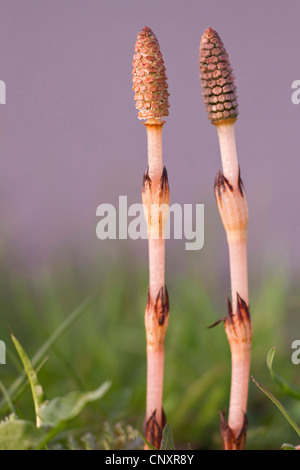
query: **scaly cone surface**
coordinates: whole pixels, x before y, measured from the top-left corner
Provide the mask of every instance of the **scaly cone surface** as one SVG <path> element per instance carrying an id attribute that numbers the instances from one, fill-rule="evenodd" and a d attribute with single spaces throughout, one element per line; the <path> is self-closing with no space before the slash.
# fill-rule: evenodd
<path id="1" fill-rule="evenodd" d="M 200 77 L 203 90 L 204 100 L 209 118 L 213 124 L 230 119 L 236 119 L 238 115 L 238 105 L 236 91 L 236 87 L 234 83 L 234 78 L 226 50 L 217 32 L 209 27 L 203 34 L 200 44 L 200 54 L 199 58 L 200 66 Z"/>
<path id="2" fill-rule="evenodd" d="M 135 47 L 135 53 L 133 59 L 133 89 L 135 92 L 136 107 L 139 111 L 138 115 L 139 119 L 153 120 L 160 120 L 169 114 L 168 110 L 169 106 L 168 97 L 169 97 L 166 73 L 164 63 L 157 38 L 150 28 L 145 26 L 138 35 Z"/>

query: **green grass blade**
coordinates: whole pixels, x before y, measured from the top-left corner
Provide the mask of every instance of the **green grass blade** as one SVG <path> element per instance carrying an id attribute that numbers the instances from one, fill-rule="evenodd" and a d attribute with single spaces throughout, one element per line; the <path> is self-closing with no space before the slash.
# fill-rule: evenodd
<path id="1" fill-rule="evenodd" d="M 187 388 L 181 398 L 180 404 L 177 409 L 174 417 L 172 422 L 173 428 L 179 426 L 183 422 L 185 418 L 192 410 L 196 409 L 197 405 L 202 399 L 205 394 L 209 389 L 217 380 L 220 375 L 220 369 L 219 365 L 211 367 L 211 369 L 205 372 L 199 377 L 192 382 Z"/>
<path id="2" fill-rule="evenodd" d="M 14 401 L 16 401 L 24 392 L 30 385 L 28 381 L 24 381 L 19 388 L 14 396 Z M 42 369 L 47 362 L 49 358 L 50 357 L 47 357 L 43 359 L 43 360 L 36 368 L 36 373 L 38 374 Z M 7 392 L 8 394 L 8 391 Z"/>
<path id="3" fill-rule="evenodd" d="M 44 450 L 48 444 L 55 437 L 63 430 L 65 425 L 63 423 L 55 428 L 52 428 L 48 430 L 41 441 L 40 442 L 37 447 L 36 450 Z"/>
<path id="4" fill-rule="evenodd" d="M 52 346 L 70 327 L 95 301 L 96 297 L 96 294 L 94 294 L 81 303 L 59 326 L 52 334 L 49 338 L 41 347 L 34 356 L 32 360 L 33 365 L 39 362 L 48 352 Z"/>
<path id="5" fill-rule="evenodd" d="M 299 437 L 300 435 L 300 428 L 293 419 L 284 407 L 274 395 L 261 384 L 252 376 L 251 377 L 253 381 L 263 393 L 265 393 L 268 398 L 275 404 L 289 423 L 294 429 L 298 435 Z"/>
<path id="6" fill-rule="evenodd" d="M 32 364 L 35 368 L 42 360 L 51 348 L 54 343 L 65 333 L 80 316 L 88 310 L 95 301 L 97 296 L 98 292 L 92 295 L 80 304 L 59 326 L 52 334 L 46 342 L 41 346 L 32 359 Z M 17 396 L 20 396 L 19 391 L 23 387 L 26 380 L 26 373 L 24 372 L 16 379 L 8 390 L 10 397 L 13 402 Z M 7 409 L 7 405 L 6 400 L 1 400 L 0 405 L 0 411 L 4 413 Z"/>
<path id="7" fill-rule="evenodd" d="M 283 378 L 276 373 L 273 369 L 273 362 L 275 354 L 275 347 L 272 347 L 269 352 L 267 356 L 267 365 L 269 369 L 272 378 L 281 388 L 287 395 L 291 396 L 296 399 L 300 400 L 300 390 L 296 387 L 291 384 Z"/>
<path id="8" fill-rule="evenodd" d="M 13 403 L 7 390 L 2 382 L 0 380 L 0 390 L 1 390 L 4 397 L 11 412 L 12 413 L 15 415 L 16 415 L 16 411 L 14 407 Z"/>
<path id="9" fill-rule="evenodd" d="M 16 348 L 25 369 L 31 389 L 33 399 L 34 403 L 36 418 L 36 425 L 38 429 L 41 425 L 39 414 L 39 409 L 46 399 L 44 394 L 43 389 L 39 381 L 36 373 L 29 358 L 19 342 L 15 337 L 11 331 L 12 340 Z"/>
<path id="10" fill-rule="evenodd" d="M 157 449 L 143 436 L 140 432 L 139 434 L 141 437 L 143 441 L 147 446 L 150 450 L 157 451 Z"/>

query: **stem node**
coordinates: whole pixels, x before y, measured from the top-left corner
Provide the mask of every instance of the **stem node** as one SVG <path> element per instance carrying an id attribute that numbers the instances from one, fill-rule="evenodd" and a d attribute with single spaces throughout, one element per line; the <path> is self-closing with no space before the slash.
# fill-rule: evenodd
<path id="1" fill-rule="evenodd" d="M 243 450 L 245 444 L 246 438 L 246 434 L 248 422 L 246 414 L 244 414 L 243 423 L 241 429 L 236 437 L 233 430 L 229 426 L 226 421 L 224 413 L 220 413 L 220 420 L 221 418 L 220 425 L 221 434 L 223 445 L 223 450 Z"/>

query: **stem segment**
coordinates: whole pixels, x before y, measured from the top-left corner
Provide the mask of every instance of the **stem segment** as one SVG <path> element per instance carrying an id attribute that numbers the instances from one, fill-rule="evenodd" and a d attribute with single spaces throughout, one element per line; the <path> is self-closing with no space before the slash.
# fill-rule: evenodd
<path id="1" fill-rule="evenodd" d="M 237 156 L 234 127 L 235 118 L 230 120 L 222 121 L 218 124 L 216 124 L 218 135 L 222 162 L 223 172 L 224 175 L 229 181 L 236 182 L 238 181 L 239 172 L 239 168 Z"/>
<path id="2" fill-rule="evenodd" d="M 242 449 L 245 443 L 246 433 L 246 416 L 248 393 L 251 351 L 252 331 L 251 320 L 249 312 L 247 261 L 247 237 L 248 211 L 244 187 L 241 179 L 236 150 L 233 122 L 228 123 L 220 121 L 217 125 L 222 161 L 223 173 L 219 172 L 215 182 L 215 193 L 218 206 L 227 237 L 229 252 L 232 302 L 228 308 L 228 314 L 225 320 L 225 328 L 231 350 L 231 361 L 232 365 L 230 398 L 228 426 L 223 415 L 221 423 L 223 445 L 224 449 Z"/>
<path id="3" fill-rule="evenodd" d="M 152 182 L 152 188 L 155 193 L 158 186 L 161 178 L 163 169 L 162 150 L 162 134 L 163 122 L 158 122 L 160 123 L 154 122 L 152 123 L 148 120 L 145 124 L 147 131 L 148 162 L 149 176 Z"/>
<path id="4" fill-rule="evenodd" d="M 164 356 L 164 348 L 156 350 L 149 346 L 147 348 L 147 393 L 146 416 L 146 421 L 148 421 L 153 414 L 153 412 L 156 412 L 156 420 L 160 428 L 162 428 L 162 409 L 163 387 Z"/>
<path id="5" fill-rule="evenodd" d="M 247 409 L 248 389 L 250 367 L 251 345 L 248 343 L 239 344 L 238 342 L 237 346 L 232 346 L 231 349 L 232 360 L 231 379 L 231 390 L 228 421 L 228 425 L 233 431 L 236 438 L 243 428 L 244 422 L 244 417 L 246 414 Z"/>
<path id="6" fill-rule="evenodd" d="M 152 198 L 156 194 L 160 184 L 163 171 L 162 150 L 162 123 L 156 124 L 146 123 L 148 150 L 148 175 L 151 182 L 151 188 Z M 155 302 L 155 300 L 161 287 L 164 287 L 165 281 L 165 240 L 161 238 L 155 239 L 151 239 L 151 233 L 149 233 L 148 241 L 149 253 L 149 289 L 152 302 Z M 150 221 L 150 225 L 153 231 L 155 228 Z M 159 200 L 155 203 L 159 204 Z"/>
<path id="7" fill-rule="evenodd" d="M 247 260 L 247 239 L 241 238 L 237 240 L 228 240 L 229 253 L 230 265 L 231 289 L 231 294 L 233 309 L 236 313 L 237 307 L 237 293 L 245 300 L 248 306 L 249 301 L 248 294 L 248 283 Z"/>
<path id="8" fill-rule="evenodd" d="M 144 176 L 143 193 L 143 201 L 148 227 L 149 271 L 149 281 L 148 300 L 145 315 L 145 323 L 147 343 L 147 391 L 146 414 L 144 427 L 147 440 L 159 449 L 164 425 L 164 415 L 162 407 L 163 389 L 164 355 L 164 341 L 168 323 L 169 311 L 168 294 L 165 287 L 165 240 L 163 235 L 169 201 L 169 189 L 167 175 L 162 163 L 162 122 L 158 123 L 146 123 L 148 142 L 148 169 Z M 161 206 L 166 210 L 160 211 Z"/>

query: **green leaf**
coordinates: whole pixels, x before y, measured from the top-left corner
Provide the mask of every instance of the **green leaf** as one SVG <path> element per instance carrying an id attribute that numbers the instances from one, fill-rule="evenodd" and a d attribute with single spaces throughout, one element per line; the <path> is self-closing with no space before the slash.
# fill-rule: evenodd
<path id="1" fill-rule="evenodd" d="M 39 414 L 39 410 L 41 406 L 45 400 L 45 396 L 41 385 L 39 381 L 36 373 L 29 358 L 23 349 L 20 343 L 15 337 L 11 331 L 11 336 L 14 344 L 16 348 L 22 362 L 27 375 L 28 379 L 30 385 L 34 403 L 36 418 L 36 425 L 38 429 L 41 425 L 41 423 L 38 414 Z"/>
<path id="2" fill-rule="evenodd" d="M 39 416 L 42 425 L 55 428 L 69 421 L 77 416 L 87 404 L 101 398 L 106 392 L 110 386 L 110 382 L 105 382 L 96 390 L 88 392 L 84 392 L 78 391 L 69 393 L 63 397 L 57 397 L 50 401 L 43 404 L 39 410 Z"/>
<path id="3" fill-rule="evenodd" d="M 0 424 L 0 450 L 28 450 L 37 448 L 43 436 L 41 430 L 38 430 L 33 422 L 21 420 L 16 420 L 14 421 L 5 421 Z"/>
<path id="4" fill-rule="evenodd" d="M 275 354 L 275 347 L 272 347 L 267 356 L 267 365 L 270 371 L 271 378 L 276 382 L 287 395 L 291 396 L 296 399 L 300 400 L 300 391 L 299 389 L 288 382 L 283 378 L 276 373 L 273 369 L 273 362 Z"/>
<path id="5" fill-rule="evenodd" d="M 299 437 L 300 435 L 300 428 L 293 419 L 284 407 L 274 395 L 261 384 L 252 376 L 251 377 L 254 382 L 268 397 L 277 407 L 281 412 L 286 419 L 294 429 L 298 435 Z"/>
<path id="6" fill-rule="evenodd" d="M 272 347 L 268 353 L 266 361 L 271 374 L 272 379 L 273 377 L 273 371 L 272 366 L 275 353 L 275 347 L 276 346 Z"/>
<path id="7" fill-rule="evenodd" d="M 297 450 L 296 447 L 290 444 L 286 443 L 285 443 L 281 446 L 281 450 Z"/>
<path id="8" fill-rule="evenodd" d="M 171 428 L 169 424 L 166 424 L 166 425 L 163 430 L 162 440 L 160 450 L 176 450 L 172 433 Z"/>

